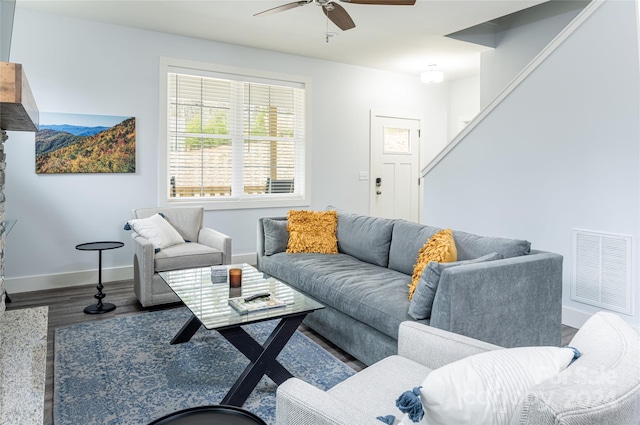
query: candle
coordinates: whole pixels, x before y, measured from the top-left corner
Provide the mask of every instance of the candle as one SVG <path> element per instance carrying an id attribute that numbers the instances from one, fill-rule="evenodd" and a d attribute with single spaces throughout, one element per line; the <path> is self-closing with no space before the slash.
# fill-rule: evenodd
<path id="1" fill-rule="evenodd" d="M 229 269 L 229 281 L 230 287 L 234 288 L 238 288 L 241 287 L 242 279 L 242 269 L 240 268 L 233 268 Z"/>

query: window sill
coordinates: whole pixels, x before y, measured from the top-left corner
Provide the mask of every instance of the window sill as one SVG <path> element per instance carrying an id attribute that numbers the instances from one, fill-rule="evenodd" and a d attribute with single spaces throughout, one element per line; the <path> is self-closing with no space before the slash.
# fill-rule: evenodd
<path id="1" fill-rule="evenodd" d="M 206 210 L 234 210 L 247 209 L 270 208 L 305 207 L 311 206 L 309 198 L 285 198 L 264 200 L 246 199 L 213 199 L 209 197 L 203 197 L 201 198 L 191 198 L 171 199 L 165 200 L 165 205 L 172 206 L 202 206 Z"/>

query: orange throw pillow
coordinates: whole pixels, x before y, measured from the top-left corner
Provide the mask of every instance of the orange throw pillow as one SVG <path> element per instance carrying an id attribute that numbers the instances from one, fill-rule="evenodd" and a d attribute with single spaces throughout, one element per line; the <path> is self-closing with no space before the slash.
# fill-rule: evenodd
<path id="1" fill-rule="evenodd" d="M 336 235 L 337 227 L 337 211 L 324 211 L 290 210 L 288 213 L 288 223 L 287 228 L 289 232 L 289 238 L 286 251 L 288 253 L 313 253 L 338 254 L 337 239 Z"/>
<path id="2" fill-rule="evenodd" d="M 423 246 L 419 251 L 412 277 L 412 281 L 409 285 L 409 300 L 411 300 L 423 272 L 429 262 L 434 261 L 441 263 L 452 262 L 457 261 L 457 251 L 451 229 L 443 229 L 434 234 Z"/>

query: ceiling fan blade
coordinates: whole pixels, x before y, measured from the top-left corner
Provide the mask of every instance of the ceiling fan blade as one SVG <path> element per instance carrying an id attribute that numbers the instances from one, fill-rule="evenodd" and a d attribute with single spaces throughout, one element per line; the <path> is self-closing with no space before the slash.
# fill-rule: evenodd
<path id="1" fill-rule="evenodd" d="M 414 5 L 417 0 L 339 0 L 341 1 L 356 4 L 362 4 L 383 5 Z"/>
<path id="2" fill-rule="evenodd" d="M 278 6 L 261 12 L 255 14 L 252 16 L 263 16 L 272 14 L 285 11 L 291 9 L 301 6 L 303 6 L 309 3 L 308 1 L 298 1 L 294 2 Z"/>
<path id="3" fill-rule="evenodd" d="M 323 6 L 322 9 L 326 16 L 337 26 L 342 30 L 348 30 L 354 28 L 355 24 L 347 12 L 343 7 L 336 3 L 330 3 L 330 7 L 332 7 L 332 10 L 327 10 L 327 7 Z"/>

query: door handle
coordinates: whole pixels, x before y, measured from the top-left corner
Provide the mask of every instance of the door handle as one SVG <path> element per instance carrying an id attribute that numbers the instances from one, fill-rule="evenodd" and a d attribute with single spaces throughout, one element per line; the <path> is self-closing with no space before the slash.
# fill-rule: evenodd
<path id="1" fill-rule="evenodd" d="M 377 187 L 376 193 L 377 195 L 381 195 L 382 193 L 379 188 L 381 187 L 381 178 L 379 177 L 377 177 L 375 181 L 376 189 Z"/>

